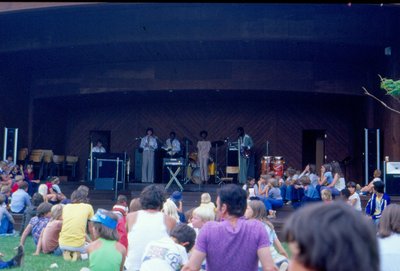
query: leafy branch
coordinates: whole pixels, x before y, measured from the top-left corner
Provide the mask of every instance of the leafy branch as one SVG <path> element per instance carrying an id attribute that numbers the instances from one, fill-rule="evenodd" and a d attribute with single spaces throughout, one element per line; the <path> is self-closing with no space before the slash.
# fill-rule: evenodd
<path id="1" fill-rule="evenodd" d="M 380 86 L 380 87 L 386 91 L 386 95 L 388 95 L 394 99 L 399 103 L 400 103 L 400 80 L 395 81 L 391 79 L 384 78 L 378 74 L 379 77 L 381 81 Z M 365 94 L 373 98 L 379 102 L 385 107 L 390 110 L 400 115 L 400 111 L 397 110 L 389 106 L 384 102 L 383 101 L 372 94 L 364 87 L 361 88 L 364 90 L 364 94 Z"/>

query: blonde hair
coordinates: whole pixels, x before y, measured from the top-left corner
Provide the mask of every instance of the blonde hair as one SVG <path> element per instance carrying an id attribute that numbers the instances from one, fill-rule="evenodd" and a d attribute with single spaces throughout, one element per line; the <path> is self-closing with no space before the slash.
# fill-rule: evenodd
<path id="1" fill-rule="evenodd" d="M 333 200 L 332 199 L 332 195 L 331 191 L 327 189 L 323 189 L 321 192 L 321 199 L 327 201 Z"/>
<path id="2" fill-rule="evenodd" d="M 177 211 L 177 207 L 175 203 L 170 199 L 167 199 L 163 205 L 163 210 L 162 208 L 163 213 L 167 215 L 172 217 L 173 218 L 177 220 L 175 221 L 179 221 L 179 216 Z"/>
<path id="3" fill-rule="evenodd" d="M 207 203 L 211 202 L 211 197 L 209 193 L 203 193 L 201 196 L 201 203 Z"/>
<path id="4" fill-rule="evenodd" d="M 196 215 L 204 222 L 210 221 L 214 221 L 215 219 L 215 213 L 212 209 L 205 206 L 199 206 L 193 210 L 193 212 L 192 216 L 195 215 Z"/>
<path id="5" fill-rule="evenodd" d="M 54 220 L 59 220 L 62 216 L 62 212 L 64 205 L 62 204 L 55 204 L 57 205 L 53 205 L 51 209 L 51 218 L 52 222 Z"/>
<path id="6" fill-rule="evenodd" d="M 39 184 L 38 193 L 42 195 L 45 200 L 48 193 L 48 188 L 46 184 L 41 184 L 40 186 Z"/>

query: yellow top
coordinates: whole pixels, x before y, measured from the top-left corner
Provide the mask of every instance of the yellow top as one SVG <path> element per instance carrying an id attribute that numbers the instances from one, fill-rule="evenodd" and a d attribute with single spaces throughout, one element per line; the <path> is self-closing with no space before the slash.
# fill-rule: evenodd
<path id="1" fill-rule="evenodd" d="M 91 219 L 94 214 L 93 208 L 90 204 L 82 203 L 71 203 L 73 204 L 68 204 L 63 208 L 62 215 L 63 220 L 62 229 L 60 233 L 59 240 L 59 244 L 63 246 L 80 247 L 84 245 L 86 233 L 87 223 L 89 219 Z"/>

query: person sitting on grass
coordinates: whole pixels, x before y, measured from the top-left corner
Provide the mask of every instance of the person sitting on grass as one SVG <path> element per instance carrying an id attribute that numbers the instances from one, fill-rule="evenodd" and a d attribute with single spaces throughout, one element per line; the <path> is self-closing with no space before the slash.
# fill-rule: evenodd
<path id="1" fill-rule="evenodd" d="M 165 237 L 156 241 L 152 241 L 147 245 L 143 254 L 140 271 L 145 271 L 162 270 L 169 271 L 180 270 L 184 264 L 188 263 L 188 257 L 187 253 L 191 250 L 195 242 L 196 234 L 192 227 L 182 223 L 176 225 L 172 230 L 169 237 Z"/>
<path id="2" fill-rule="evenodd" d="M 42 250 L 44 254 L 49 254 L 51 253 L 56 256 L 62 255 L 62 251 L 59 247 L 59 243 L 58 241 L 61 230 L 62 224 L 62 216 L 63 204 L 52 205 L 51 212 L 51 218 L 49 222 L 42 232 L 39 238 L 35 253 L 33 255 L 38 256 Z"/>
<path id="3" fill-rule="evenodd" d="M 86 246 L 85 241 L 88 242 L 90 241 L 86 234 L 86 230 L 88 225 L 88 221 L 93 217 L 94 213 L 92 205 L 88 204 L 87 193 L 79 188 L 73 192 L 71 196 L 71 204 L 64 205 L 62 219 L 63 221 L 62 228 L 59 239 L 59 244 L 63 254 L 64 260 L 69 261 L 76 261 L 81 255 L 86 253 Z M 92 226 L 89 222 L 89 231 L 92 237 Z"/>
<path id="4" fill-rule="evenodd" d="M 50 219 L 52 206 L 50 203 L 42 202 L 37 208 L 37 216 L 34 217 L 30 220 L 21 237 L 20 244 L 20 245 L 24 246 L 27 237 L 32 231 L 32 235 L 35 245 L 36 246 L 37 246 L 41 233 L 46 226 Z"/>
<path id="5" fill-rule="evenodd" d="M 37 208 L 40 204 L 44 202 L 44 200 L 41 194 L 37 193 L 36 193 L 32 196 L 31 201 L 31 205 L 26 208 L 23 214 L 21 226 L 20 231 L 20 235 L 22 235 L 22 234 L 29 222 L 32 217 L 36 216 L 37 212 Z"/>
<path id="6" fill-rule="evenodd" d="M 259 200 L 252 200 L 248 203 L 245 215 L 246 219 L 254 219 L 258 220 L 263 223 L 269 238 L 271 244 L 270 249 L 271 255 L 273 260 L 275 264 L 279 269 L 281 271 L 286 271 L 288 267 L 289 262 L 288 261 L 288 255 L 277 236 L 273 225 L 267 218 L 267 212 L 264 203 Z M 261 265 L 259 262 L 259 270 L 261 270 Z"/>
<path id="7" fill-rule="evenodd" d="M 14 231 L 14 220 L 12 216 L 8 211 L 4 203 L 5 201 L 5 196 L 2 194 L 0 194 L 0 235 L 5 234 L 12 234 Z"/>
<path id="8" fill-rule="evenodd" d="M 17 253 L 11 260 L 7 261 L 3 261 L 2 258 L 4 256 L 1 252 L 0 255 L 0 269 L 6 269 L 10 268 L 17 267 L 21 266 L 21 264 L 24 254 L 24 250 L 22 246 L 18 246 L 17 249 Z"/>
<path id="9" fill-rule="evenodd" d="M 102 209 L 98 209 L 95 215 L 90 220 L 93 224 L 93 233 L 94 241 L 86 248 L 89 255 L 89 268 L 91 271 L 106 270 L 118 270 L 122 271 L 124 264 L 127 251 L 123 245 L 117 242 L 119 238 L 117 230 L 117 224 L 118 218 L 116 214 Z"/>

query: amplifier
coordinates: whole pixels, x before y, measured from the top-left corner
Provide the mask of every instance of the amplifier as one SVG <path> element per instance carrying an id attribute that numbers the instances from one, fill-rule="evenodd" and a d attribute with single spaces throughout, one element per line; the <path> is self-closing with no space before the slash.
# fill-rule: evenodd
<path id="1" fill-rule="evenodd" d="M 185 165 L 185 163 L 184 158 L 164 158 L 163 161 L 163 166 L 181 166 Z"/>
<path id="2" fill-rule="evenodd" d="M 115 178 L 96 178 L 95 181 L 95 190 L 114 190 L 115 188 L 115 181 L 114 183 Z"/>

